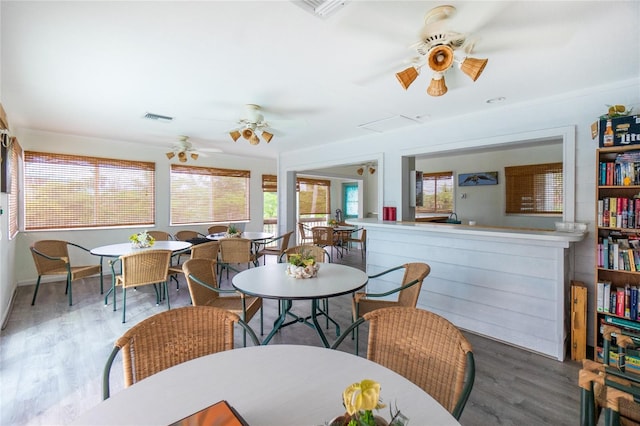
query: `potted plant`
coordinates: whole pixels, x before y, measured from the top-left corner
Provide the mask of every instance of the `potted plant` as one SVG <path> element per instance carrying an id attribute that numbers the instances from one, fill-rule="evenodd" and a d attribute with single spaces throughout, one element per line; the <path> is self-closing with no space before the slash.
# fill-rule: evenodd
<path id="1" fill-rule="evenodd" d="M 403 426 L 409 420 L 396 409 L 394 414 L 390 409 L 391 421 L 387 422 L 383 417 L 373 414 L 373 410 L 378 410 L 387 406 L 380 401 L 380 384 L 374 380 L 366 379 L 358 383 L 352 384 L 345 389 L 343 393 L 343 404 L 346 409 L 346 413 L 333 419 L 328 426 Z"/>
<path id="2" fill-rule="evenodd" d="M 289 264 L 286 270 L 287 275 L 296 278 L 311 278 L 316 276 L 319 269 L 319 265 L 316 261 L 314 256 L 307 252 L 303 252 L 298 254 L 290 254 L 288 260 Z"/>
<path id="3" fill-rule="evenodd" d="M 225 235 L 228 238 L 239 238 L 241 235 L 241 233 L 234 224 L 230 224 L 227 229 L 227 231 Z"/>
<path id="4" fill-rule="evenodd" d="M 145 230 L 138 233 L 132 234 L 129 238 L 133 248 L 144 248 L 151 247 L 155 243 L 155 239 Z"/>

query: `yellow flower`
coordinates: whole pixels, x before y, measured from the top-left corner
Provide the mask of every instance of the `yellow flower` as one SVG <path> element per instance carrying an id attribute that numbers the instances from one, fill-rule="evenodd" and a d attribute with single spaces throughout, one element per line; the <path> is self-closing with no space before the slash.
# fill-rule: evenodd
<path id="1" fill-rule="evenodd" d="M 343 401 L 346 409 L 349 415 L 352 415 L 360 411 L 366 411 L 384 407 L 385 406 L 379 403 L 380 388 L 380 384 L 370 379 L 365 379 L 359 383 L 355 383 L 349 386 L 343 393 Z"/>

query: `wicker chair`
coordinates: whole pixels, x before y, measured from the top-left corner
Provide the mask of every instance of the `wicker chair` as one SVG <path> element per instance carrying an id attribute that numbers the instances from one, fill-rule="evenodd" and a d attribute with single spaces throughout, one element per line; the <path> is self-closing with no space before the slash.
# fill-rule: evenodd
<path id="1" fill-rule="evenodd" d="M 456 419 L 460 418 L 473 386 L 475 375 L 475 364 L 471 346 L 460 330 L 443 317 L 429 311 L 408 307 L 394 307 L 379 309 L 368 313 L 354 323 L 337 339 L 331 348 L 336 349 L 348 334 L 367 320 L 369 327 L 367 358 L 392 370 L 408 379 L 428 393 L 450 412 Z"/>
<path id="2" fill-rule="evenodd" d="M 179 308 L 154 315 L 135 325 L 116 341 L 113 349 L 106 363 L 103 374 L 103 400 L 110 397 L 110 371 L 117 353 L 122 350 L 124 377 L 124 386 L 128 387 L 145 378 L 173 366 L 202 356 L 234 349 L 234 323 L 239 323 L 250 336 L 255 345 L 259 345 L 259 341 L 251 329 L 235 314 L 223 309 L 206 306 L 193 306 Z"/>
<path id="3" fill-rule="evenodd" d="M 365 258 L 366 250 L 366 229 L 362 228 L 358 230 L 360 234 L 359 237 L 355 237 L 351 236 L 347 238 L 346 242 L 349 244 L 354 243 L 360 244 L 361 254 L 363 260 Z"/>
<path id="4" fill-rule="evenodd" d="M 278 262 L 282 256 L 287 249 L 289 245 L 290 238 L 294 231 L 290 231 L 278 237 L 269 240 L 264 243 L 264 248 L 258 251 L 258 256 L 263 256 L 263 264 L 266 265 L 266 255 L 273 255 L 277 256 Z M 279 242 L 279 246 L 272 247 L 268 247 L 269 244 L 276 243 L 274 242 Z"/>
<path id="5" fill-rule="evenodd" d="M 65 292 L 68 296 L 69 306 L 72 306 L 72 282 L 96 274 L 100 274 L 100 287 L 101 295 L 103 292 L 103 280 L 102 255 L 100 258 L 100 263 L 96 265 L 78 266 L 72 266 L 68 249 L 69 245 L 89 253 L 89 250 L 79 245 L 70 242 L 57 240 L 42 240 L 34 243 L 29 247 L 32 254 L 38 275 L 31 305 L 34 305 L 40 284 L 42 275 L 51 275 L 66 276 L 66 288 Z"/>
<path id="6" fill-rule="evenodd" d="M 229 225 L 213 225 L 208 228 L 208 234 L 214 234 L 223 233 L 227 232 L 228 226 Z"/>
<path id="7" fill-rule="evenodd" d="M 217 241 L 208 241 L 208 242 L 192 246 L 190 250 L 190 259 L 207 259 L 215 261 L 217 266 L 217 260 L 220 247 L 220 243 Z M 176 275 L 184 273 L 183 266 L 185 264 L 178 264 L 180 265 L 169 266 L 169 274 L 171 278 L 175 280 L 178 286 L 178 281 Z"/>
<path id="8" fill-rule="evenodd" d="M 184 273 L 186 277 L 192 302 L 194 306 L 213 306 L 231 311 L 240 316 L 242 320 L 248 323 L 259 310 L 260 312 L 260 318 L 261 336 L 263 333 L 263 320 L 262 299 L 258 297 L 247 296 L 240 292 L 230 289 L 223 289 L 219 288 L 216 277 L 216 262 L 211 259 L 197 258 L 188 260 L 183 265 Z"/>
<path id="9" fill-rule="evenodd" d="M 168 241 L 172 240 L 172 237 L 170 233 L 163 231 L 148 231 L 147 233 L 151 236 L 157 241 Z"/>
<path id="10" fill-rule="evenodd" d="M 307 231 L 310 231 L 306 225 L 299 221 L 298 225 L 299 241 L 302 246 L 308 242 L 313 244 L 313 236 L 307 234 Z"/>
<path id="11" fill-rule="evenodd" d="M 156 292 L 156 304 L 159 305 L 160 301 L 160 294 L 156 284 L 163 284 L 167 302 L 167 308 L 170 309 L 170 303 L 167 289 L 168 271 L 170 260 L 172 253 L 170 250 L 144 250 L 139 252 L 120 256 L 118 260 L 121 262 L 121 275 L 116 274 L 115 267 L 116 261 L 110 261 L 112 269 L 113 279 L 113 309 L 116 310 L 116 294 L 115 287 L 120 286 L 123 288 L 123 313 L 122 322 L 126 323 L 126 289 L 133 287 L 138 287 L 153 284 Z"/>
<path id="12" fill-rule="evenodd" d="M 206 236 L 197 231 L 189 230 L 181 230 L 183 231 L 178 231 L 175 235 L 175 240 L 182 241 L 188 241 L 201 238 L 206 238 Z"/>
<path id="13" fill-rule="evenodd" d="M 373 293 L 359 292 L 355 293 L 352 302 L 352 317 L 354 321 L 366 313 L 381 308 L 398 306 L 407 307 L 416 307 L 422 284 L 424 279 L 430 272 L 430 266 L 425 263 L 408 263 L 401 266 L 395 267 L 369 277 L 369 279 L 373 279 L 381 277 L 397 270 L 404 269 L 404 275 L 400 286 L 382 293 Z M 397 300 L 384 300 L 380 298 L 392 295 L 398 293 Z M 358 353 L 358 331 L 356 328 L 355 333 L 355 346 L 356 356 Z"/>
<path id="14" fill-rule="evenodd" d="M 238 269 L 233 268 L 230 264 L 239 264 L 246 263 L 248 269 L 251 264 L 257 265 L 257 257 L 252 250 L 252 240 L 241 238 L 223 238 L 219 240 L 220 246 L 220 275 L 226 268 L 227 274 L 227 280 L 229 277 L 229 269 L 239 272 Z"/>
<path id="15" fill-rule="evenodd" d="M 312 232 L 313 244 L 318 246 L 325 247 L 329 247 L 338 249 L 339 239 L 338 235 L 334 232 L 334 228 L 327 226 L 317 226 L 312 228 Z M 336 253 L 341 254 L 339 250 Z"/>
<path id="16" fill-rule="evenodd" d="M 640 425 L 640 382 L 640 375 L 630 371 L 625 366 L 626 362 L 620 358 L 626 356 L 627 349 L 636 347 L 634 340 L 640 338 L 638 334 L 609 325 L 604 325 L 602 334 L 604 339 L 603 352 L 603 363 L 596 362 L 588 359 L 583 360 L 583 366 L 579 373 L 578 383 L 581 389 L 580 422 L 581 426 L 595 426 L 598 422 L 600 415 L 604 410 L 605 416 L 604 425 Z M 615 367 L 610 366 L 610 351 L 612 343 L 612 336 L 615 336 L 619 357 Z"/>

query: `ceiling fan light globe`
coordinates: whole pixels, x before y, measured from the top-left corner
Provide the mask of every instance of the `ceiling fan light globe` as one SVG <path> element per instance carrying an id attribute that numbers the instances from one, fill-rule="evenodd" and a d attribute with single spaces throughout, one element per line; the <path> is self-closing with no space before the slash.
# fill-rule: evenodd
<path id="1" fill-rule="evenodd" d="M 454 61 L 454 55 L 453 50 L 450 46 L 444 45 L 439 45 L 434 47 L 429 51 L 428 56 L 427 63 L 429 67 L 433 70 L 437 72 L 444 72 L 450 68 Z"/>
<path id="2" fill-rule="evenodd" d="M 467 75 L 475 82 L 479 77 L 483 71 L 485 67 L 488 62 L 488 59 L 479 59 L 466 57 L 460 64 L 460 69 Z"/>
<path id="3" fill-rule="evenodd" d="M 260 140 L 256 134 L 252 132 L 252 135 L 249 139 L 249 143 L 252 145 L 258 145 L 260 142 Z"/>
<path id="4" fill-rule="evenodd" d="M 410 85 L 415 81 L 418 75 L 418 70 L 413 66 L 395 74 L 399 82 L 406 91 Z"/>
<path id="5" fill-rule="evenodd" d="M 376 171 L 376 169 L 375 168 L 371 166 L 370 168 L 369 166 L 369 174 L 373 175 Z"/>
<path id="6" fill-rule="evenodd" d="M 166 155 L 169 160 L 171 160 L 175 155 L 175 153 L 173 152 L 167 152 Z"/>
<path id="7" fill-rule="evenodd" d="M 364 172 L 364 167 L 359 167 L 356 172 L 357 172 L 357 174 L 361 176 Z"/>
<path id="8" fill-rule="evenodd" d="M 268 143 L 270 142 L 274 135 L 266 131 L 265 131 L 261 133 L 264 140 Z"/>
<path id="9" fill-rule="evenodd" d="M 427 93 L 432 96 L 441 96 L 445 94 L 448 90 L 447 85 L 446 87 L 444 76 L 440 75 L 433 76 L 433 78 L 428 88 L 427 89 Z"/>
<path id="10" fill-rule="evenodd" d="M 193 160 L 197 160 L 199 156 L 199 154 L 195 153 L 191 153 L 190 155 Z"/>
<path id="11" fill-rule="evenodd" d="M 238 140 L 241 135 L 239 131 L 235 130 L 233 132 L 232 130 L 229 134 L 234 141 L 235 143 Z"/>
<path id="12" fill-rule="evenodd" d="M 180 162 L 186 162 L 187 160 L 187 156 L 185 152 L 183 151 L 178 153 L 178 158 Z"/>
<path id="13" fill-rule="evenodd" d="M 250 140 L 251 137 L 254 136 L 254 132 L 250 129 L 245 129 L 242 131 L 242 135 L 244 139 L 249 140 Z"/>

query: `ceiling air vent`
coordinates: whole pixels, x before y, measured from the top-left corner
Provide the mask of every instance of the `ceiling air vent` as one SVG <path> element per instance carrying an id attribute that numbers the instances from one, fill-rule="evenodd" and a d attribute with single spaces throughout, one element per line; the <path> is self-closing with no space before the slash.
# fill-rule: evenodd
<path id="1" fill-rule="evenodd" d="M 294 0 L 293 2 L 308 11 L 319 17 L 325 18 L 334 13 L 346 4 L 348 0 Z"/>
<path id="2" fill-rule="evenodd" d="M 164 122 L 170 122 L 174 119 L 173 117 L 156 114 L 147 112 L 143 117 L 143 118 L 151 120 L 159 121 Z"/>

